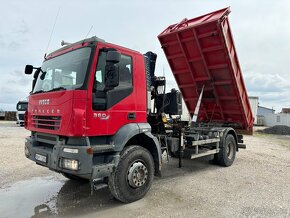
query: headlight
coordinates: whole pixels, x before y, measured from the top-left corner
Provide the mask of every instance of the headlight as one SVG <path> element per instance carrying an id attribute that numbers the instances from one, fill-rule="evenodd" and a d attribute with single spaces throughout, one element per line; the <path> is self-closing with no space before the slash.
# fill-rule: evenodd
<path id="1" fill-rule="evenodd" d="M 78 160 L 68 159 L 63 158 L 62 163 L 62 167 L 70 170 L 78 170 L 79 168 L 79 164 Z"/>

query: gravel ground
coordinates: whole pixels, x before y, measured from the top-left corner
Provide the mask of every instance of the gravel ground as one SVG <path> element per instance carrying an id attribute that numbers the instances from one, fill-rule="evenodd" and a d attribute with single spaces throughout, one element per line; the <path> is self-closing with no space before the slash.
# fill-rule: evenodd
<path id="1" fill-rule="evenodd" d="M 290 127 L 283 125 L 277 125 L 272 127 L 271 127 L 263 129 L 264 130 L 258 130 L 258 132 L 270 134 L 283 135 L 290 135 Z"/>
<path id="2" fill-rule="evenodd" d="M 152 188 L 144 198 L 131 204 L 121 204 L 112 197 L 107 188 L 97 191 L 93 196 L 89 195 L 89 186 L 85 184 L 75 183 L 64 178 L 60 175 L 36 164 L 25 158 L 24 153 L 24 137 L 30 133 L 10 122 L 0 122 L 0 213 L 0 217 L 41 217 L 54 216 L 69 217 L 73 216 L 92 217 L 195 217 L 290 217 L 290 136 L 269 135 L 258 133 L 253 136 L 244 136 L 247 150 L 240 150 L 237 154 L 237 158 L 234 164 L 229 168 L 220 167 L 210 163 L 209 158 L 196 160 L 185 160 L 183 168 L 177 168 L 177 159 L 172 159 L 164 165 L 162 178 L 155 178 Z"/>

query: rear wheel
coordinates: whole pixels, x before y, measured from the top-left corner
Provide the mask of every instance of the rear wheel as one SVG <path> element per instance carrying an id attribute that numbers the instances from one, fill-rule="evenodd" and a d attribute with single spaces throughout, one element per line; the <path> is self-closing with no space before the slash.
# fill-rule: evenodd
<path id="1" fill-rule="evenodd" d="M 215 155 L 215 159 L 218 164 L 222 166 L 226 166 L 227 167 L 232 165 L 235 159 L 236 153 L 236 149 L 237 147 L 236 142 L 234 136 L 229 134 L 226 138 L 224 142 L 224 146 L 221 148 L 220 149 L 219 153 Z"/>
<path id="2" fill-rule="evenodd" d="M 133 145 L 134 146 L 125 147 L 121 154 L 120 160 L 118 166 L 109 178 L 109 187 L 111 192 L 115 198 L 125 203 L 132 202 L 143 198 L 150 188 L 151 187 L 154 175 L 154 162 L 152 157 L 149 151 L 141 146 Z"/>

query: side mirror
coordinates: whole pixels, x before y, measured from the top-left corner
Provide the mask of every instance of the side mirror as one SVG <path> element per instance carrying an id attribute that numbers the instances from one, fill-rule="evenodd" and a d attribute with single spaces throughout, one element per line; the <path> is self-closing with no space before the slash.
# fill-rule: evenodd
<path id="1" fill-rule="evenodd" d="M 117 51 L 108 51 L 107 53 L 106 62 L 110 62 L 115 64 L 119 62 L 120 62 L 121 58 L 121 54 Z"/>
<path id="2" fill-rule="evenodd" d="M 25 70 L 25 74 L 32 74 L 34 67 L 31 65 L 26 65 Z"/>
<path id="3" fill-rule="evenodd" d="M 117 51 L 108 51 L 107 53 L 105 71 L 105 90 L 111 90 L 119 85 L 119 67 L 116 65 L 119 61 L 120 63 L 121 55 L 118 51 Z"/>
<path id="4" fill-rule="evenodd" d="M 114 64 L 108 63 L 107 64 L 105 67 L 105 90 L 111 90 L 119 85 L 119 67 Z"/>

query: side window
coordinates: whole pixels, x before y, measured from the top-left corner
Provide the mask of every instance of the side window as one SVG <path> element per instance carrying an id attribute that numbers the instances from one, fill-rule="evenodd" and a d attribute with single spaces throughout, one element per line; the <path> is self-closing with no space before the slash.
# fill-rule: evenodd
<path id="1" fill-rule="evenodd" d="M 95 75 L 93 89 L 93 110 L 106 110 L 110 108 L 131 94 L 133 90 L 133 70 L 132 57 L 125 55 L 121 54 L 121 58 L 120 62 L 116 64 L 119 69 L 119 85 L 111 90 L 105 90 L 105 82 L 106 74 L 105 76 L 106 60 L 107 52 L 101 50 L 99 54 Z"/>
<path id="2" fill-rule="evenodd" d="M 103 91 L 105 87 L 105 74 L 106 56 L 106 52 L 100 52 L 98 60 L 98 62 L 95 75 L 94 87 L 94 91 Z"/>
<path id="3" fill-rule="evenodd" d="M 119 63 L 117 65 L 119 68 L 119 86 L 114 88 L 116 89 L 120 89 L 125 88 L 132 87 L 132 68 L 133 70 L 132 62 L 132 58 L 129 56 L 125 55 L 121 55 L 121 59 Z M 105 74 L 106 56 L 106 52 L 100 52 L 98 60 L 97 68 L 96 69 L 94 87 L 94 91 L 104 91 L 105 85 Z"/>
<path id="4" fill-rule="evenodd" d="M 132 58 L 129 56 L 125 55 L 121 55 L 121 61 L 117 64 L 119 67 L 119 86 L 115 88 L 121 88 L 132 87 Z"/>

